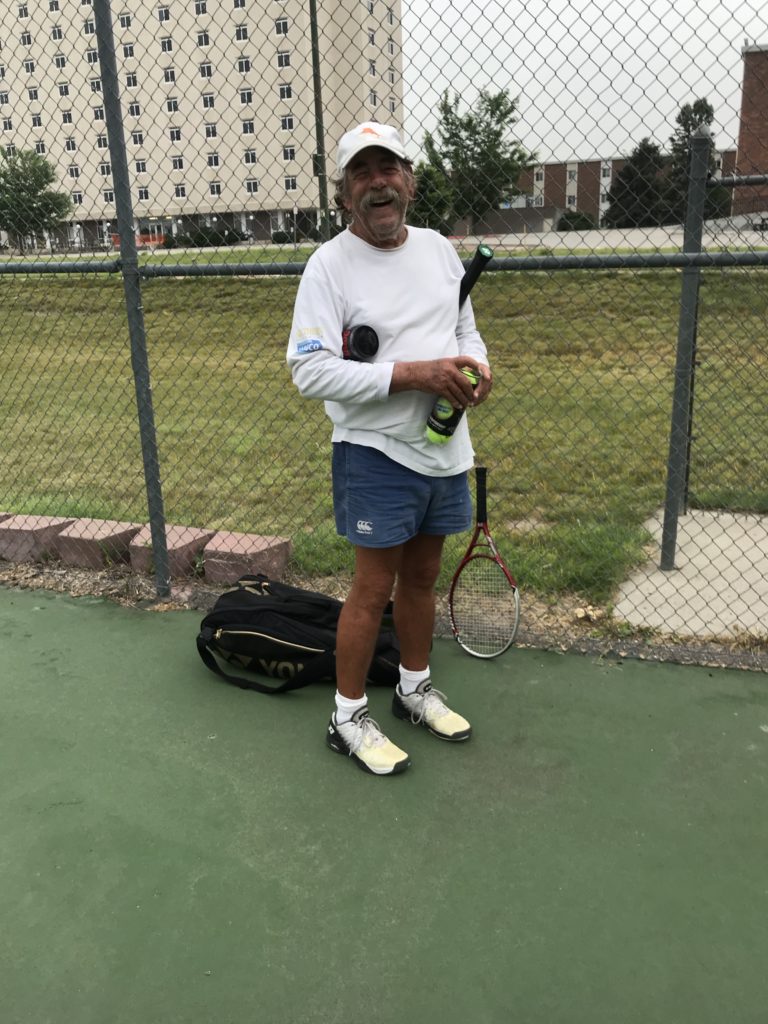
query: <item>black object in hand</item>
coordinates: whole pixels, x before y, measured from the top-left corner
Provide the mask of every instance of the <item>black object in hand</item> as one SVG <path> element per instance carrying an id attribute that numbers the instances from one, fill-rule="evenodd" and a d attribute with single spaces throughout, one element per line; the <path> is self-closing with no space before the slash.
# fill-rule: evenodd
<path id="1" fill-rule="evenodd" d="M 374 329 L 367 325 L 359 325 L 342 331 L 342 358 L 358 361 L 364 361 L 372 358 L 376 355 L 379 345 L 378 335 Z"/>

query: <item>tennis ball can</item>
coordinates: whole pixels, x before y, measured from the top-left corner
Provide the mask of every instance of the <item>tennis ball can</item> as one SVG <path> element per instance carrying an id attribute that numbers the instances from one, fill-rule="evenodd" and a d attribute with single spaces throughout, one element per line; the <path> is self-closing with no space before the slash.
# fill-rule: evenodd
<path id="1" fill-rule="evenodd" d="M 464 413 L 464 409 L 455 409 L 450 402 L 440 396 L 435 403 L 426 424 L 425 435 L 430 442 L 437 444 L 447 443 L 453 435 Z M 461 370 L 469 378 L 474 389 L 481 379 L 479 374 L 468 366 Z"/>

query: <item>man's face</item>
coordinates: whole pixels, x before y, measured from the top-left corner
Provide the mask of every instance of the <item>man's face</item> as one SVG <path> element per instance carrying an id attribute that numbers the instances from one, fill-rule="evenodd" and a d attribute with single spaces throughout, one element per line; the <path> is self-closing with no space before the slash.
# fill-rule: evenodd
<path id="1" fill-rule="evenodd" d="M 369 146 L 351 160 L 345 171 L 344 206 L 353 218 L 350 230 L 371 245 L 382 248 L 394 248 L 404 243 L 406 237 L 405 218 L 408 203 L 413 197 L 413 178 L 397 157 L 386 149 Z"/>

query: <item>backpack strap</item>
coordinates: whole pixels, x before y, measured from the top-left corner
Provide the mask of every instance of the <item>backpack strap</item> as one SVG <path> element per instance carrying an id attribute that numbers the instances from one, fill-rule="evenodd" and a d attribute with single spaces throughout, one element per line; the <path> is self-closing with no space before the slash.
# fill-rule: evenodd
<path id="1" fill-rule="evenodd" d="M 290 679 L 278 680 L 271 686 L 249 677 L 237 676 L 223 670 L 208 645 L 213 637 L 213 630 L 207 627 L 197 635 L 197 651 L 206 666 L 227 681 L 243 689 L 247 689 L 267 694 L 277 694 L 300 688 L 333 676 L 335 668 L 335 651 L 326 651 L 314 658 Z"/>

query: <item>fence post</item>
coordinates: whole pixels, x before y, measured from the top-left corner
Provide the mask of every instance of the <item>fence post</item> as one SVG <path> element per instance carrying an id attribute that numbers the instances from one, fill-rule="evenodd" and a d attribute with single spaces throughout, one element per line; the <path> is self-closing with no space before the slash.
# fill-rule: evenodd
<path id="1" fill-rule="evenodd" d="M 699 266 L 688 266 L 683 268 L 674 384 L 660 568 L 666 572 L 674 569 L 679 516 L 686 511 L 693 407 L 693 388 L 695 364 L 699 292 L 701 271 Z M 692 136 L 689 154 L 687 203 L 684 230 L 683 252 L 687 254 L 701 253 L 709 159 L 712 137 L 706 125 L 700 125 Z"/>
<path id="2" fill-rule="evenodd" d="M 159 598 L 170 595 L 170 577 L 164 512 L 151 387 L 137 250 L 134 232 L 134 220 L 115 54 L 110 0 L 93 0 L 93 6 L 115 200 L 120 247 L 120 255 L 135 388 L 155 574 L 156 593 Z"/>
<path id="3" fill-rule="evenodd" d="M 322 86 L 316 0 L 309 0 L 313 86 L 315 118 L 316 152 L 313 160 L 314 173 L 318 180 L 320 216 L 320 241 L 327 241 L 330 237 L 330 230 L 326 154 L 321 90 Z"/>

